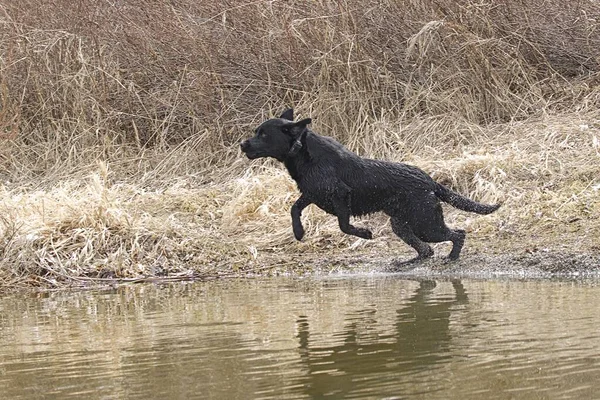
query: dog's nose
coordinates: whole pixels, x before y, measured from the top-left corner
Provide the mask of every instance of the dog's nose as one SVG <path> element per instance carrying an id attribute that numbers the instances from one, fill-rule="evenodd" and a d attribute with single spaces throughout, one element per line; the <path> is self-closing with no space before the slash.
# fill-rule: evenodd
<path id="1" fill-rule="evenodd" d="M 241 150 L 245 152 L 249 148 L 249 144 L 248 140 L 245 140 L 240 144 Z"/>

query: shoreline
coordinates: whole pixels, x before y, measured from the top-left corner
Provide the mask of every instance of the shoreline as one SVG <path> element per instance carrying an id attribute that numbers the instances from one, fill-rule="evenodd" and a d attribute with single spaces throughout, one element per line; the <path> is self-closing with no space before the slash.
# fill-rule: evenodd
<path id="1" fill-rule="evenodd" d="M 482 279 L 486 280 L 503 279 L 564 279 L 587 278 L 600 279 L 600 256 L 588 254 L 571 255 L 547 252 L 504 256 L 479 254 L 470 255 L 453 262 L 448 262 L 442 258 L 435 257 L 410 267 L 398 269 L 384 267 L 380 268 L 368 268 L 364 271 L 378 274 L 387 274 L 418 279 Z M 351 267 L 347 268 L 348 276 L 356 274 L 357 270 Z M 358 272 L 364 269 L 359 267 Z"/>
<path id="2" fill-rule="evenodd" d="M 392 266 L 394 257 L 377 257 L 367 254 L 355 254 L 333 257 L 328 260 L 313 260 L 309 257 L 301 261 L 294 267 L 283 269 L 274 266 L 270 274 L 256 274 L 256 276 L 274 275 L 303 276 L 336 276 L 386 275 L 403 276 L 414 278 L 428 278 L 457 279 L 461 278 L 476 279 L 543 279 L 566 278 L 600 278 L 600 254 L 586 253 L 575 254 L 563 251 L 554 251 L 542 250 L 531 252 L 516 252 L 512 254 L 496 254 L 476 253 L 466 254 L 456 261 L 450 262 L 439 256 L 411 265 L 396 267 Z M 307 266 L 313 263 L 313 267 Z"/>
<path id="3" fill-rule="evenodd" d="M 467 249 L 460 259 L 455 261 L 447 261 L 439 250 L 432 258 L 414 264 L 397 267 L 392 266 L 396 259 L 408 260 L 412 255 L 407 253 L 397 256 L 382 256 L 371 251 L 359 251 L 342 254 L 337 251 L 330 255 L 314 252 L 306 254 L 275 254 L 248 262 L 243 265 L 236 264 L 235 260 L 226 261 L 222 259 L 222 265 L 227 264 L 230 268 L 218 268 L 207 271 L 190 265 L 181 272 L 168 275 L 142 275 L 135 277 L 117 277 L 63 276 L 62 282 L 43 278 L 34 285 L 21 283 L 18 287 L 11 288 L 4 283 L 0 288 L 0 293 L 19 292 L 36 292 L 80 290 L 95 290 L 112 289 L 122 285 L 152 283 L 158 285 L 179 282 L 201 282 L 230 279 L 265 279 L 281 277 L 300 279 L 310 278 L 321 279 L 376 277 L 392 276 L 401 278 L 421 280 L 427 279 L 440 280 L 465 279 L 486 280 L 551 280 L 555 279 L 578 280 L 592 279 L 600 281 L 600 255 L 591 251 L 575 253 L 566 246 L 553 250 L 545 249 L 532 251 L 525 249 L 513 249 L 503 254 Z"/>

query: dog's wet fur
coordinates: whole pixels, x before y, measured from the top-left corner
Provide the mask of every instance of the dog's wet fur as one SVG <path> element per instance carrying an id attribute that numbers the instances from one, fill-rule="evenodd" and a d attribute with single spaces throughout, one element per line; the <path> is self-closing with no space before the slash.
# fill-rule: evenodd
<path id="1" fill-rule="evenodd" d="M 351 152 L 333 138 L 320 135 L 308 129 L 310 118 L 294 122 L 293 109 L 287 109 L 280 117 L 267 120 L 256 129 L 255 136 L 242 142 L 241 148 L 248 158 L 271 157 L 283 162 L 302 194 L 291 208 L 292 225 L 295 238 L 300 241 L 305 234 L 300 218 L 303 209 L 313 203 L 326 212 L 337 216 L 341 232 L 371 240 L 373 234 L 367 229 L 353 226 L 350 222 L 350 216 L 360 216 L 382 211 L 391 217 L 391 226 L 394 233 L 416 250 L 418 255 L 413 259 L 398 264 L 405 264 L 429 258 L 433 255 L 433 249 L 426 243 L 451 241 L 453 246 L 448 256 L 449 261 L 458 259 L 465 240 L 465 230 L 447 228 L 440 200 L 462 210 L 482 214 L 490 214 L 501 206 L 481 204 L 465 197 L 435 181 L 426 173 L 417 167 L 401 163 L 389 162 L 363 158 Z"/>

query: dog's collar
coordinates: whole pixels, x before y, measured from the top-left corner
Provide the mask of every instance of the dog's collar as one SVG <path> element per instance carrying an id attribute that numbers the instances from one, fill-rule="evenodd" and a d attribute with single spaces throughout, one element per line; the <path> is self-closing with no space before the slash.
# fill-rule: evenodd
<path id="1" fill-rule="evenodd" d="M 301 148 L 303 147 L 302 140 L 306 135 L 306 130 L 297 137 L 288 153 L 288 157 L 293 157 L 297 155 Z"/>

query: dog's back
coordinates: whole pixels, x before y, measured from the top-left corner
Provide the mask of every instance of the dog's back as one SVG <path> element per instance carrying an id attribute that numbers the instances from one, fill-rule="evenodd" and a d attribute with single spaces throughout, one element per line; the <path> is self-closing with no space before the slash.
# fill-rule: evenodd
<path id="1" fill-rule="evenodd" d="M 306 135 L 306 146 L 311 158 L 295 160 L 285 163 L 298 183 L 301 191 L 309 193 L 321 189 L 321 181 L 317 178 L 324 178 L 331 179 L 331 174 L 335 175 L 336 180 L 348 187 L 352 193 L 350 201 L 351 214 L 356 216 L 383 211 L 390 202 L 390 198 L 394 198 L 396 202 L 406 200 L 412 193 L 413 197 L 417 192 L 431 192 L 436 184 L 424 171 L 414 166 L 399 163 L 363 158 L 350 151 L 335 139 L 308 131 Z"/>

